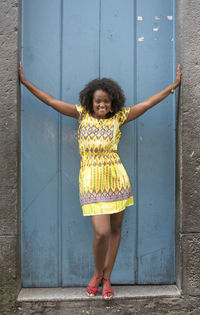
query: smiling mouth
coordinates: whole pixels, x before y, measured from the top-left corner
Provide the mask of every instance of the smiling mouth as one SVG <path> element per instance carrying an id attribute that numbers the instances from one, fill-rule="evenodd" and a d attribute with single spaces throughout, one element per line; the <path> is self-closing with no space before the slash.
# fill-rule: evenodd
<path id="1" fill-rule="evenodd" d="M 105 109 L 107 108 L 99 108 L 98 111 L 102 111 L 102 112 L 107 110 Z"/>

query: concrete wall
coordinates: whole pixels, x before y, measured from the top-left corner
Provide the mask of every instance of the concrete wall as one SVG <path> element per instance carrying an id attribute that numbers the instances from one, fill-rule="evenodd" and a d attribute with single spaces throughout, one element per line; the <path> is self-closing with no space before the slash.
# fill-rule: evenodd
<path id="1" fill-rule="evenodd" d="M 200 44 L 200 2 L 197 0 L 177 0 L 177 57 L 180 61 L 183 67 L 183 75 L 179 122 L 179 160 L 180 192 L 179 196 L 180 214 L 180 222 L 179 226 L 180 244 L 182 255 L 180 262 L 180 266 L 182 266 L 182 287 L 185 295 L 196 296 L 200 296 L 200 203 L 200 110 L 200 56 L 199 52 Z"/>
<path id="2" fill-rule="evenodd" d="M 20 192 L 19 169 L 20 165 L 19 144 L 20 137 L 19 120 L 19 85 L 17 75 L 20 41 L 18 41 L 20 26 L 20 0 L 0 0 L 0 109 L 0 193 L 1 197 L 0 202 L 0 314 L 80 314 L 80 310 L 89 314 L 117 313 L 124 314 L 200 314 L 200 196 L 200 142 L 199 138 L 200 130 L 200 56 L 199 52 L 200 40 L 200 2 L 196 0 L 177 0 L 177 61 L 182 64 L 183 72 L 180 107 L 178 112 L 177 131 L 177 188 L 176 195 L 177 199 L 176 236 L 177 280 L 177 285 L 182 291 L 181 298 L 147 298 L 128 300 L 113 300 L 109 307 L 103 302 L 76 302 L 77 309 L 73 302 L 52 302 L 16 303 L 16 298 L 20 289 L 20 256 L 19 235 L 20 209 L 19 196 Z"/>
<path id="3" fill-rule="evenodd" d="M 0 197 L 0 286 L 0 311 L 1 315 L 5 310 L 9 311 L 13 305 L 20 287 L 20 265 L 18 240 L 19 232 L 19 222 L 18 217 L 20 208 L 18 203 L 19 197 L 18 185 L 19 159 L 19 121 L 18 108 L 19 104 L 18 97 L 18 76 L 17 69 L 19 44 L 18 46 L 19 20 L 19 0 L 0 0 Z"/>

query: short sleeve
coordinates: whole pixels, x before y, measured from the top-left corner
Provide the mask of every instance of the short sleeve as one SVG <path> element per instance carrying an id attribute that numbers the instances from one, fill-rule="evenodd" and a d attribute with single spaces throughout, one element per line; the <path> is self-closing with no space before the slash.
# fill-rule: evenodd
<path id="1" fill-rule="evenodd" d="M 119 126 L 123 125 L 123 124 L 126 120 L 130 111 L 130 107 L 125 107 L 127 108 L 122 108 L 122 111 L 121 109 L 118 113 L 117 111 L 116 117 L 119 123 Z"/>
<path id="2" fill-rule="evenodd" d="M 81 121 L 84 116 L 86 111 L 85 107 L 84 107 L 81 105 L 75 104 L 77 105 L 75 105 L 78 112 L 79 112 L 79 116 L 78 120 Z"/>

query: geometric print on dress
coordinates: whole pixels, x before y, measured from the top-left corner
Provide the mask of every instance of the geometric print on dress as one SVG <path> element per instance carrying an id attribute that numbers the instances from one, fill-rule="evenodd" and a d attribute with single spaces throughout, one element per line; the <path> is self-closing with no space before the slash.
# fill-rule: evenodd
<path id="1" fill-rule="evenodd" d="M 79 139 L 80 139 L 84 138 L 85 140 L 89 137 L 90 139 L 94 139 L 96 137 L 97 141 L 98 140 L 102 137 L 105 141 L 108 137 L 108 139 L 112 140 L 113 136 L 113 134 L 114 126 L 107 126 L 101 127 L 93 125 L 89 124 L 91 125 L 82 125 L 80 129 L 79 127 L 79 135 L 78 133 Z"/>
<path id="2" fill-rule="evenodd" d="M 93 204 L 93 206 L 98 203 L 109 203 L 109 207 L 112 208 L 112 202 L 114 204 L 123 200 L 127 200 L 133 196 L 129 179 L 125 169 L 124 168 L 117 153 L 117 149 L 121 134 L 120 127 L 126 119 L 130 110 L 129 108 L 123 109 L 112 117 L 107 119 L 101 119 L 99 120 L 93 117 L 87 112 L 85 112 L 84 108 L 79 106 L 78 110 L 80 114 L 78 134 L 79 148 L 80 154 L 82 158 L 81 161 L 81 166 L 79 176 L 79 193 L 81 205 Z"/>
<path id="3" fill-rule="evenodd" d="M 91 160 L 89 159 L 83 159 L 81 162 L 81 167 L 79 177 L 80 187 L 79 192 L 80 198 L 81 205 L 89 203 L 100 202 L 117 201 L 127 199 L 132 196 L 132 193 L 129 179 L 117 153 L 112 153 L 107 156 L 94 157 L 94 155 Z"/>
<path id="4" fill-rule="evenodd" d="M 114 191 L 111 189 L 110 188 L 107 192 L 105 189 L 102 193 L 101 191 L 97 193 L 96 193 L 95 189 L 92 193 L 89 191 L 82 194 L 80 194 L 80 201 L 81 205 L 83 205 L 91 203 L 102 202 L 106 202 L 117 201 L 127 199 L 131 197 L 133 195 L 130 187 L 124 188 L 123 186 L 120 191 L 117 187 Z"/>
<path id="5" fill-rule="evenodd" d="M 92 167 L 90 166 L 96 167 L 94 166 L 99 166 L 99 167 L 108 165 L 110 166 L 116 164 L 114 165 L 120 164 L 122 163 L 120 159 L 119 158 L 114 161 L 111 161 L 107 162 L 104 157 L 104 162 L 102 158 L 99 158 L 99 156 L 95 156 L 97 157 L 91 155 L 87 160 L 82 159 L 81 163 L 81 167 L 83 168 L 87 166 L 88 166 Z M 110 155 L 111 157 L 111 154 Z"/>
<path id="6" fill-rule="evenodd" d="M 88 152 L 93 152 L 97 154 L 95 155 L 91 155 L 86 159 L 83 158 L 81 162 L 81 168 L 83 169 L 88 166 L 90 167 L 94 166 L 93 167 L 99 166 L 100 167 L 108 165 L 109 166 L 121 164 L 121 161 L 117 153 L 116 152 L 112 152 L 104 156 L 100 155 L 98 155 L 100 150 L 99 150 L 96 148 L 86 148 L 85 151 Z"/>

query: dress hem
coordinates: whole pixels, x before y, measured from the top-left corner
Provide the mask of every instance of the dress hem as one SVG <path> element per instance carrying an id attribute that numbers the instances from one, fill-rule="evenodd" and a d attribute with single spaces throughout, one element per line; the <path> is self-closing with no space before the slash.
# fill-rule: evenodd
<path id="1" fill-rule="evenodd" d="M 92 216 L 96 215 L 109 214 L 113 214 L 118 213 L 125 210 L 125 208 L 130 206 L 133 205 L 134 205 L 134 200 L 132 195 L 132 198 L 130 197 L 131 200 L 130 201 L 130 203 L 128 203 L 116 210 L 117 209 L 109 211 L 108 210 L 108 209 L 104 210 L 100 210 L 102 211 L 98 213 L 82 213 L 84 217 L 85 216 Z"/>

